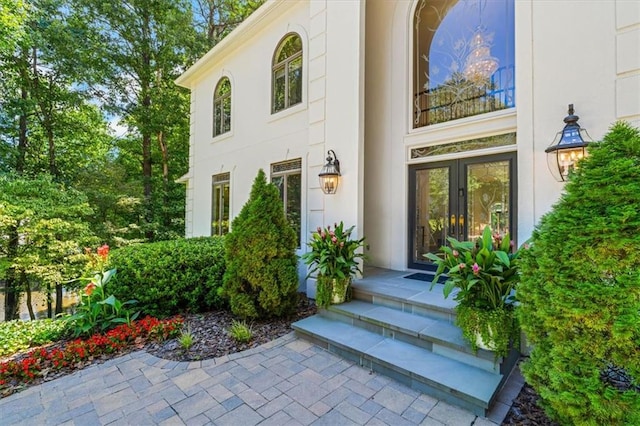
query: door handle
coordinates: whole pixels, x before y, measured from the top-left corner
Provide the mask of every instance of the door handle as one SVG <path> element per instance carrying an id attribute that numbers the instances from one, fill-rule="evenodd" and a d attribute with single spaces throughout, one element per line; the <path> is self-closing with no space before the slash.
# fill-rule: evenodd
<path id="1" fill-rule="evenodd" d="M 456 215 L 451 215 L 450 218 L 450 228 L 449 233 L 450 235 L 454 235 L 455 233 L 456 219 Z"/>
<path id="2" fill-rule="evenodd" d="M 463 215 L 459 215 L 458 220 L 458 224 L 460 228 L 460 232 L 462 233 L 462 228 L 464 228 L 464 225 L 465 219 Z"/>

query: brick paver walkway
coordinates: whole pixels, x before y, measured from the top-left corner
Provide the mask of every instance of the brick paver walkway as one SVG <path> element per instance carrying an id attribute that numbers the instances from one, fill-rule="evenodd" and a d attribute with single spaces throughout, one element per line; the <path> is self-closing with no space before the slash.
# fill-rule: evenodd
<path id="1" fill-rule="evenodd" d="M 414 425 L 496 425 L 491 421 L 427 396 L 340 358 L 291 334 L 255 349 L 215 359 L 193 362 L 176 362 L 160 359 L 142 351 L 132 353 L 31 388 L 0 400 L 0 424 L 47 425 L 117 425 L 121 424 L 140 425 L 197 425 L 208 424 L 242 426 L 261 425 Z"/>

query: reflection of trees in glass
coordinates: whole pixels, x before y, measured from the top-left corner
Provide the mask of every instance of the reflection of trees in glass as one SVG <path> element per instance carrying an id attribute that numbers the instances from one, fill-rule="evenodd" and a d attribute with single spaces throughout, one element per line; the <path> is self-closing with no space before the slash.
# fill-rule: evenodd
<path id="1" fill-rule="evenodd" d="M 283 168 L 281 163 L 280 167 L 286 171 L 280 171 L 281 174 L 271 177 L 271 182 L 278 188 L 280 195 L 288 221 L 296 232 L 298 244 L 300 247 L 301 239 L 301 173 L 299 168 L 288 170 L 286 164 Z M 296 160 L 290 164 L 298 165 L 300 160 Z"/>
<path id="2" fill-rule="evenodd" d="M 214 95 L 214 118 L 213 137 L 229 131 L 230 130 L 231 98 L 231 85 L 228 78 L 224 77 L 219 82 L 216 87 Z"/>
<path id="3" fill-rule="evenodd" d="M 484 227 L 490 225 L 494 231 L 503 234 L 509 232 L 508 214 L 509 198 L 509 165 L 507 161 L 468 165 L 467 182 L 467 199 L 468 239 L 472 240 L 480 236 Z"/>
<path id="4" fill-rule="evenodd" d="M 229 194 L 230 188 L 228 179 L 225 181 L 221 180 L 228 176 L 228 175 L 221 177 L 215 176 L 214 175 L 212 189 L 212 210 L 211 235 L 226 235 L 229 231 Z"/>
<path id="5" fill-rule="evenodd" d="M 416 173 L 417 185 L 416 191 L 417 225 L 415 240 L 416 254 L 416 260 L 422 260 L 422 254 L 432 251 L 437 251 L 442 244 L 443 246 L 445 240 L 449 205 L 449 168 L 437 168 L 435 169 L 421 170 Z"/>
<path id="6" fill-rule="evenodd" d="M 302 43 L 300 37 L 296 34 L 289 34 L 279 45 L 274 56 L 273 65 L 273 89 L 272 112 L 277 112 L 284 109 L 299 103 L 302 101 Z"/>

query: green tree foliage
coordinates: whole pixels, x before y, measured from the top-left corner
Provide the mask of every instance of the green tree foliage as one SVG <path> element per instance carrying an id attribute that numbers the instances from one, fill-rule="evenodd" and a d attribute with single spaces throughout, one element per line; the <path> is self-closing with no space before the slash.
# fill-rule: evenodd
<path id="1" fill-rule="evenodd" d="M 0 278 L 4 278 L 6 291 L 5 306 L 5 320 L 11 320 L 17 317 L 17 302 L 20 292 L 24 289 L 27 293 L 28 303 L 31 289 L 43 284 L 48 291 L 62 283 L 78 276 L 84 265 L 83 247 L 95 242 L 85 218 L 92 213 L 84 195 L 54 182 L 47 176 L 31 179 L 0 176 Z"/>
<path id="2" fill-rule="evenodd" d="M 214 46 L 220 41 L 262 4 L 265 0 L 194 0 L 194 22 L 205 44 L 205 51 Z"/>
<path id="3" fill-rule="evenodd" d="M 97 88 L 107 89 L 97 91 L 104 105 L 121 119 L 130 130 L 128 136 L 118 141 L 119 154 L 135 160 L 127 163 L 135 167 L 135 175 L 143 197 L 143 227 L 146 238 L 153 239 L 175 236 L 183 232 L 182 222 L 172 220 L 183 215 L 184 188 L 174 186 L 173 182 L 187 170 L 189 132 L 188 128 L 189 108 L 187 93 L 172 82 L 200 53 L 197 34 L 193 28 L 190 3 L 186 1 L 164 0 L 159 1 L 137 0 L 110 2 L 99 0 L 73 0 L 74 13 L 83 19 L 91 36 L 85 42 L 81 55 L 87 67 L 92 68 Z"/>
<path id="4" fill-rule="evenodd" d="M 227 268 L 224 278 L 224 292 L 229 297 L 232 312 L 244 318 L 259 318 L 288 315 L 296 306 L 298 285 L 296 248 L 297 238 L 294 230 L 285 216 L 278 189 L 273 185 L 267 183 L 264 171 L 261 169 L 254 181 L 249 199 L 237 217 L 233 220 L 231 233 L 226 236 L 225 251 Z"/>
<path id="5" fill-rule="evenodd" d="M 224 301 L 220 294 L 225 266 L 223 238 L 215 236 L 148 243 L 129 246 L 112 251 L 110 257 L 110 265 L 118 271 L 109 284 L 109 290 L 120 300 L 137 300 L 136 308 L 147 314 L 157 316 L 166 316 L 183 312 L 200 312 L 223 307 Z"/>
<path id="6" fill-rule="evenodd" d="M 539 392 L 548 414 L 563 424 L 606 425 L 640 425 L 640 130 L 623 123 L 616 123 L 600 143 L 591 145 L 590 154 L 571 177 L 559 202 L 542 219 L 534 233 L 532 249 L 524 252 L 521 265 L 522 277 L 518 292 L 520 321 L 529 341 L 533 346 L 531 358 L 523 367 L 524 378 Z"/>

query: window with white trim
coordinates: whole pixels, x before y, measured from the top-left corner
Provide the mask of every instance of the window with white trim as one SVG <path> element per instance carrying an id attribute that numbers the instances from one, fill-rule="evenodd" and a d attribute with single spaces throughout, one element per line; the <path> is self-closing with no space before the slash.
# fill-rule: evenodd
<path id="1" fill-rule="evenodd" d="M 280 197 L 283 203 L 285 213 L 289 222 L 295 230 L 299 248 L 301 243 L 301 191 L 302 187 L 301 182 L 301 159 L 296 159 L 288 161 L 277 163 L 271 165 L 271 181 L 278 189 L 280 193 Z"/>
<path id="2" fill-rule="evenodd" d="M 296 33 L 292 33 L 285 36 L 278 46 L 274 54 L 272 66 L 272 113 L 275 113 L 302 102 L 302 54 L 303 54 L 301 38 Z"/>
<path id="3" fill-rule="evenodd" d="M 211 235 L 226 235 L 229 231 L 229 219 L 230 179 L 230 173 L 217 174 L 212 176 L 212 201 L 211 224 Z"/>
<path id="4" fill-rule="evenodd" d="M 227 77 L 223 77 L 218 83 L 214 92 L 213 105 L 213 135 L 214 137 L 230 131 L 231 127 L 231 85 L 230 81 Z"/>

